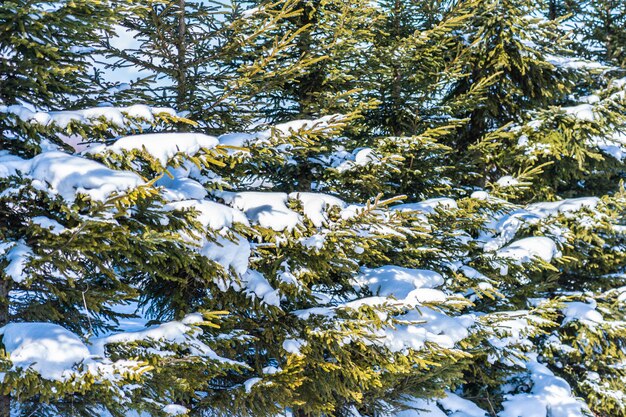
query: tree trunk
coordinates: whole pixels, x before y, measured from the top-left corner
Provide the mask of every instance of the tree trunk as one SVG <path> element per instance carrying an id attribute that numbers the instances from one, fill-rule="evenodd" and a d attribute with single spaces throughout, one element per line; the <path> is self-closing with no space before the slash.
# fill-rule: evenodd
<path id="1" fill-rule="evenodd" d="M 10 417 L 10 413 L 11 399 L 10 395 L 0 395 L 0 417 Z"/>
<path id="2" fill-rule="evenodd" d="M 321 63 L 317 63 L 307 69 L 303 76 L 298 77 L 298 81 L 295 86 L 295 94 L 298 105 L 298 117 L 305 118 L 312 118 L 320 116 L 315 112 L 315 93 L 319 92 L 325 78 Z M 309 26 L 309 28 L 301 33 L 297 40 L 297 48 L 301 57 L 313 50 L 314 38 L 313 40 L 312 32 L 318 20 L 317 12 L 312 4 L 306 3 L 302 3 L 302 12 L 298 19 L 297 27 L 302 27 Z"/>
<path id="3" fill-rule="evenodd" d="M 9 297 L 8 297 L 10 286 L 10 280 L 0 280 L 0 327 L 6 325 L 9 320 Z M 10 395 L 0 395 L 0 417 L 10 417 L 10 412 L 11 400 Z"/>
<path id="4" fill-rule="evenodd" d="M 403 118 L 400 113 L 403 104 L 401 99 L 402 87 L 402 76 L 400 64 L 397 64 L 393 70 L 393 79 L 391 85 L 390 97 L 391 99 L 391 119 L 389 122 L 389 129 L 393 136 L 400 136 L 405 133 L 403 128 L 404 122 Z M 400 0 L 396 0 L 394 4 L 393 13 L 393 24 L 391 33 L 394 38 L 402 38 L 401 23 L 402 4 Z"/>
<path id="5" fill-rule="evenodd" d="M 604 12 L 605 14 L 605 23 L 604 21 L 605 29 L 605 44 L 606 52 L 605 58 L 608 62 L 614 57 L 613 42 L 614 32 L 614 28 L 612 16 L 611 11 L 611 4 L 605 4 Z"/>
<path id="6" fill-rule="evenodd" d="M 176 111 L 188 110 L 188 101 L 186 71 L 186 29 L 185 14 L 186 0 L 178 0 L 179 11 L 178 20 L 178 36 L 175 42 L 177 53 L 177 60 L 176 64 L 177 68 L 176 83 L 176 87 L 177 91 L 176 96 Z M 187 124 L 183 123 L 179 128 L 184 131 L 188 130 Z"/>
<path id="7" fill-rule="evenodd" d="M 550 20 L 556 20 L 558 16 L 556 0 L 551 0 L 549 3 L 549 11 L 548 16 Z"/>
<path id="8" fill-rule="evenodd" d="M 296 417 L 308 417 L 308 415 L 302 410 L 301 410 L 298 409 L 293 411 L 293 416 Z"/>

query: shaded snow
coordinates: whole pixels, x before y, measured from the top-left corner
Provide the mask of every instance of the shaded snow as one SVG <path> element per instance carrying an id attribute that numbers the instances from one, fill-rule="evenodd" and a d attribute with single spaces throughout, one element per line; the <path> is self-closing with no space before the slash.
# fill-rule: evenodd
<path id="1" fill-rule="evenodd" d="M 507 395 L 503 404 L 503 409 L 497 417 L 585 417 L 591 414 L 585 405 L 572 394 L 569 384 L 563 379 L 554 375 L 546 366 L 538 362 L 534 353 L 530 353 L 526 366 L 532 385 L 530 392 L 526 393 Z"/>
<path id="2" fill-rule="evenodd" d="M 294 229 L 300 222 L 300 217 L 298 214 L 287 207 L 288 195 L 284 193 L 262 192 L 215 192 L 216 196 L 221 198 L 229 205 L 243 211 L 251 222 L 258 224 L 263 227 L 277 231 L 290 230 Z"/>
<path id="3" fill-rule="evenodd" d="M 18 283 L 24 281 L 27 277 L 25 270 L 28 260 L 33 256 L 32 249 L 22 242 L 16 242 L 14 243 L 0 243 L 0 255 L 4 255 L 5 259 L 8 261 L 8 265 L 4 269 L 5 274 L 10 277 L 13 281 Z"/>

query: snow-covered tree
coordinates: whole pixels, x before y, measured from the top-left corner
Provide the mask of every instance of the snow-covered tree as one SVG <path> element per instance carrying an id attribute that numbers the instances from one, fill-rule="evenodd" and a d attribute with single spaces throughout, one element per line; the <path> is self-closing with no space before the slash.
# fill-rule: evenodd
<path id="1" fill-rule="evenodd" d="M 624 416 L 624 298 L 626 194 L 619 182 L 624 176 L 624 81 L 611 78 L 619 71 L 570 52 L 561 20 L 540 17 L 547 5 L 529 0 L 438 2 L 285 1 L 220 4 L 186 0 L 129 5 L 88 1 L 8 2 L 0 6 L 1 93 L 0 112 L 0 416 L 191 415 L 195 416 L 350 417 L 442 416 L 543 417 Z M 134 65 L 163 78 L 105 91 L 87 48 L 117 59 L 112 68 Z M 109 41 L 116 18 L 138 36 L 139 50 L 115 49 Z"/>

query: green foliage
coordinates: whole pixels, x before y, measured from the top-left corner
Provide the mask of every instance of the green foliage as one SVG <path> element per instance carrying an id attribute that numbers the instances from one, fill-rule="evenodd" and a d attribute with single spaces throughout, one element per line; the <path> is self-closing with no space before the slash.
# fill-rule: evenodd
<path id="1" fill-rule="evenodd" d="M 590 58 L 596 58 L 623 68 L 626 63 L 626 31 L 624 27 L 626 20 L 626 7 L 623 2 L 612 0 L 581 1 L 577 8 L 572 9 L 569 13 L 574 13 L 572 19 L 580 29 L 582 41 L 581 52 Z"/>
<path id="2" fill-rule="evenodd" d="M 173 410 L 191 415 L 328 417 L 384 415 L 419 405 L 455 413 L 437 400 L 454 393 L 470 400 L 495 417 L 521 397 L 545 402 L 539 381 L 556 380 L 562 400 L 583 416 L 583 400 L 597 416 L 624 416 L 624 277 L 626 266 L 624 168 L 625 93 L 623 47 L 621 3 L 517 0 L 406 1 L 300 0 L 209 2 L 154 0 L 141 3 L 86 1 L 35 2 L 9 1 L 0 5 L 0 331 L 4 348 L 0 355 L 0 415 L 124 416 L 133 411 L 166 416 Z M 5 324 L 44 323 L 60 325 L 90 352 L 60 379 L 48 378 L 36 366 L 18 367 Z M 133 66 L 147 75 L 117 94 L 94 61 L 104 53 L 109 71 Z M 116 48 L 114 23 L 132 32 L 137 48 Z M 65 111 L 102 101 L 121 106 Z M 127 136 L 156 132 L 150 139 Z M 580 31 L 567 32 L 573 22 Z"/>
<path id="3" fill-rule="evenodd" d="M 10 105 L 27 102 L 42 109 L 71 105 L 77 98 L 88 97 L 94 93 L 93 77 L 89 73 L 91 66 L 90 57 L 98 47 L 100 36 L 104 33 L 113 33 L 112 27 L 124 2 L 80 0 L 51 2 L 38 1 L 11 0 L 2 3 L 0 7 L 0 49 L 3 55 L 0 65 L 2 85 L 0 96 L 1 104 Z"/>
<path id="4" fill-rule="evenodd" d="M 246 10 L 249 1 L 235 1 L 228 4 L 219 1 L 201 2 L 178 0 L 165 1 L 154 0 L 132 9 L 123 15 L 122 26 L 132 33 L 138 44 L 136 48 L 118 49 L 110 37 L 103 42 L 108 57 L 116 60 L 108 66 L 113 69 L 131 66 L 142 70 L 149 75 L 145 82 L 137 84 L 133 90 L 155 104 L 175 108 L 200 124 L 202 129 L 211 133 L 246 127 L 258 117 L 265 104 L 263 97 L 272 89 L 299 74 L 303 69 L 318 60 L 305 54 L 289 65 L 283 64 L 286 54 L 295 47 L 299 30 L 279 32 L 288 20 L 301 15 L 295 1 L 262 2 L 253 9 Z"/>

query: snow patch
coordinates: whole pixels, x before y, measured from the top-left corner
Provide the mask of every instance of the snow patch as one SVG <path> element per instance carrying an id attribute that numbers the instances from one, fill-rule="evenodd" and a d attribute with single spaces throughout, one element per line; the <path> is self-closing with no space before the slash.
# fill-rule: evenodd
<path id="1" fill-rule="evenodd" d="M 14 282 L 19 283 L 24 281 L 27 277 L 25 273 L 25 269 L 29 259 L 33 256 L 32 249 L 22 242 L 18 242 L 14 243 L 0 243 L 0 255 L 5 255 L 5 259 L 8 261 L 8 265 L 4 269 L 5 274 L 11 278 Z"/>
<path id="2" fill-rule="evenodd" d="M 298 214 L 287 207 L 288 195 L 284 193 L 264 192 L 215 192 L 216 196 L 222 198 L 229 205 L 243 211 L 251 222 L 258 224 L 263 227 L 276 231 L 293 230 L 300 222 L 300 217 Z"/>
<path id="3" fill-rule="evenodd" d="M 442 197 L 444 198 L 434 198 L 415 203 L 408 203 L 392 206 L 392 210 L 407 211 L 419 211 L 428 214 L 434 214 L 436 209 L 449 210 L 453 210 L 458 208 L 457 202 L 453 199 L 449 198 Z"/>
<path id="4" fill-rule="evenodd" d="M 497 251 L 498 256 L 516 260 L 521 263 L 531 262 L 536 256 L 547 262 L 551 262 L 554 257 L 560 256 L 560 252 L 552 239 L 545 237 L 527 237 L 529 238 L 520 239 Z"/>
<path id="5" fill-rule="evenodd" d="M 159 161 L 162 166 L 166 166 L 169 160 L 179 153 L 192 156 L 197 153 L 202 149 L 211 149 L 219 144 L 218 140 L 214 137 L 197 133 L 156 133 L 149 134 L 129 136 L 118 139 L 113 145 L 107 146 L 100 146 L 90 149 L 89 153 L 100 153 L 106 151 L 110 151 L 118 153 L 123 151 L 144 150 L 150 154 L 153 158 Z"/>
<path id="6" fill-rule="evenodd" d="M 33 186 L 38 189 L 58 194 L 68 202 L 73 202 L 79 193 L 88 195 L 92 200 L 105 201 L 111 194 L 124 192 L 142 185 L 143 181 L 137 174 L 126 171 L 115 171 L 95 161 L 61 152 L 55 151 L 48 151 L 40 154 L 29 160 L 25 160 L 11 155 L 0 155 L 0 176 L 14 175 L 20 172 L 32 181 Z"/>
<path id="7" fill-rule="evenodd" d="M 423 289 L 432 289 L 443 284 L 443 277 L 435 271 L 405 268 L 392 265 L 389 265 L 373 269 L 364 268 L 361 275 L 356 278 L 357 285 L 361 287 L 368 287 L 372 293 L 382 296 L 389 297 L 393 297 L 399 300 L 412 301 L 420 301 L 427 292 Z M 444 295 L 440 291 L 436 292 Z M 439 299 L 442 297 L 434 297 Z"/>
<path id="8" fill-rule="evenodd" d="M 326 211 L 328 207 L 337 206 L 343 209 L 346 207 L 346 203 L 336 197 L 327 194 L 306 192 L 294 192 L 289 195 L 289 198 L 300 200 L 302 203 L 305 216 L 307 216 L 316 227 L 321 227 L 327 223 Z"/>

